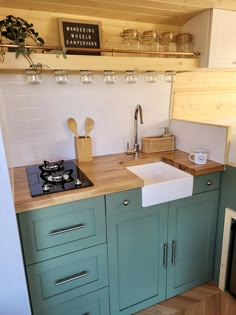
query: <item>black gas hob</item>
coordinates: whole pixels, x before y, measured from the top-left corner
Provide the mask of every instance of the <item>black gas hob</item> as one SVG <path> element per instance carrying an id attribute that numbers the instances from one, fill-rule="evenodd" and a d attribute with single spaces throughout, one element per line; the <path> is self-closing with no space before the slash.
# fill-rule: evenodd
<path id="1" fill-rule="evenodd" d="M 67 161 L 61 160 L 60 161 L 52 162 L 44 161 L 44 163 L 39 165 L 34 165 L 26 167 L 29 184 L 32 197 L 37 196 L 43 195 L 51 193 L 60 192 L 68 190 L 84 188 L 85 187 L 93 186 L 93 183 L 89 179 L 72 160 Z"/>

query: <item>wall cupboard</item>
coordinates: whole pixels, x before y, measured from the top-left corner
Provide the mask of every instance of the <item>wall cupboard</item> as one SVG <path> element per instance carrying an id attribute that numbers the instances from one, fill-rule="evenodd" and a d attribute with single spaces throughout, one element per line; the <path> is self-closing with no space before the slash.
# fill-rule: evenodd
<path id="1" fill-rule="evenodd" d="M 219 68 L 236 68 L 236 45 L 233 36 L 233 32 L 236 26 L 236 12 L 232 11 L 215 9 L 211 9 L 204 12 L 188 21 L 183 28 L 184 31 L 192 33 L 194 36 L 194 49 L 201 53 L 201 60 L 200 67 Z"/>
<path id="2" fill-rule="evenodd" d="M 131 314 L 166 299 L 206 282 L 212 279 L 215 237 L 220 177 L 220 173 L 213 173 L 196 177 L 194 184 L 194 194 L 190 197 L 149 207 L 142 208 L 141 189 L 136 189 L 59 205 L 18 214 L 19 226 L 24 254 L 26 272 L 33 314 L 39 315 L 70 314 L 78 314 L 103 315 Z"/>

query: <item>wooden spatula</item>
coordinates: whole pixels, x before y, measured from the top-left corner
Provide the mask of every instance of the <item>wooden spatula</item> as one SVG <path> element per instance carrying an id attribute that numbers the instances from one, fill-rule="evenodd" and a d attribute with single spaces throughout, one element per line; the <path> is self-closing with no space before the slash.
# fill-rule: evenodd
<path id="1" fill-rule="evenodd" d="M 85 137 L 89 137 L 89 135 L 94 126 L 94 124 L 95 124 L 93 119 L 88 117 L 87 117 L 85 121 Z"/>
<path id="2" fill-rule="evenodd" d="M 76 138 L 79 138 L 78 129 L 78 127 L 75 119 L 73 118 L 69 118 L 68 121 L 68 126 Z"/>

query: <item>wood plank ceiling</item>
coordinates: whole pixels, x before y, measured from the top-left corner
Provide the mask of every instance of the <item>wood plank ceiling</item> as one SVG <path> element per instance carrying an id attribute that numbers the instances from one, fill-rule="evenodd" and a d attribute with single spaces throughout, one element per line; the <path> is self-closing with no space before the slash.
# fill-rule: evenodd
<path id="1" fill-rule="evenodd" d="M 41 11 L 79 15 L 122 20 L 148 23 L 172 25 L 177 25 L 181 26 L 192 17 L 207 9 L 212 8 L 231 10 L 236 10 L 236 0 L 19 0 L 0 0 L 0 7 L 23 9 Z"/>

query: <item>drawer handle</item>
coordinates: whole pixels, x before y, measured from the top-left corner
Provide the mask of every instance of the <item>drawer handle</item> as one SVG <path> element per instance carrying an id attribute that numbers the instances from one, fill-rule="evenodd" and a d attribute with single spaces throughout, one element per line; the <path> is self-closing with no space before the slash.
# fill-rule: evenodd
<path id="1" fill-rule="evenodd" d="M 206 184 L 209 186 L 213 185 L 212 184 L 212 181 L 210 180 L 208 180 Z"/>
<path id="2" fill-rule="evenodd" d="M 129 201 L 128 200 L 124 200 L 123 203 L 126 207 L 129 203 Z"/>
<path id="3" fill-rule="evenodd" d="M 84 277 L 88 275 L 87 271 L 83 271 L 81 272 L 71 276 L 66 277 L 62 279 L 57 279 L 59 280 L 55 281 L 55 285 L 58 286 L 69 282 L 80 278 Z"/>
<path id="4" fill-rule="evenodd" d="M 172 265 L 175 265 L 176 251 L 176 243 L 173 239 L 172 244 L 172 256 L 171 261 Z"/>
<path id="5" fill-rule="evenodd" d="M 73 231 L 75 230 L 84 228 L 86 226 L 83 224 L 79 224 L 65 228 L 51 231 L 49 234 L 49 236 L 52 236 L 67 232 Z"/>
<path id="6" fill-rule="evenodd" d="M 166 267 L 167 265 L 167 245 L 168 244 L 164 243 L 163 250 L 163 266 Z"/>

